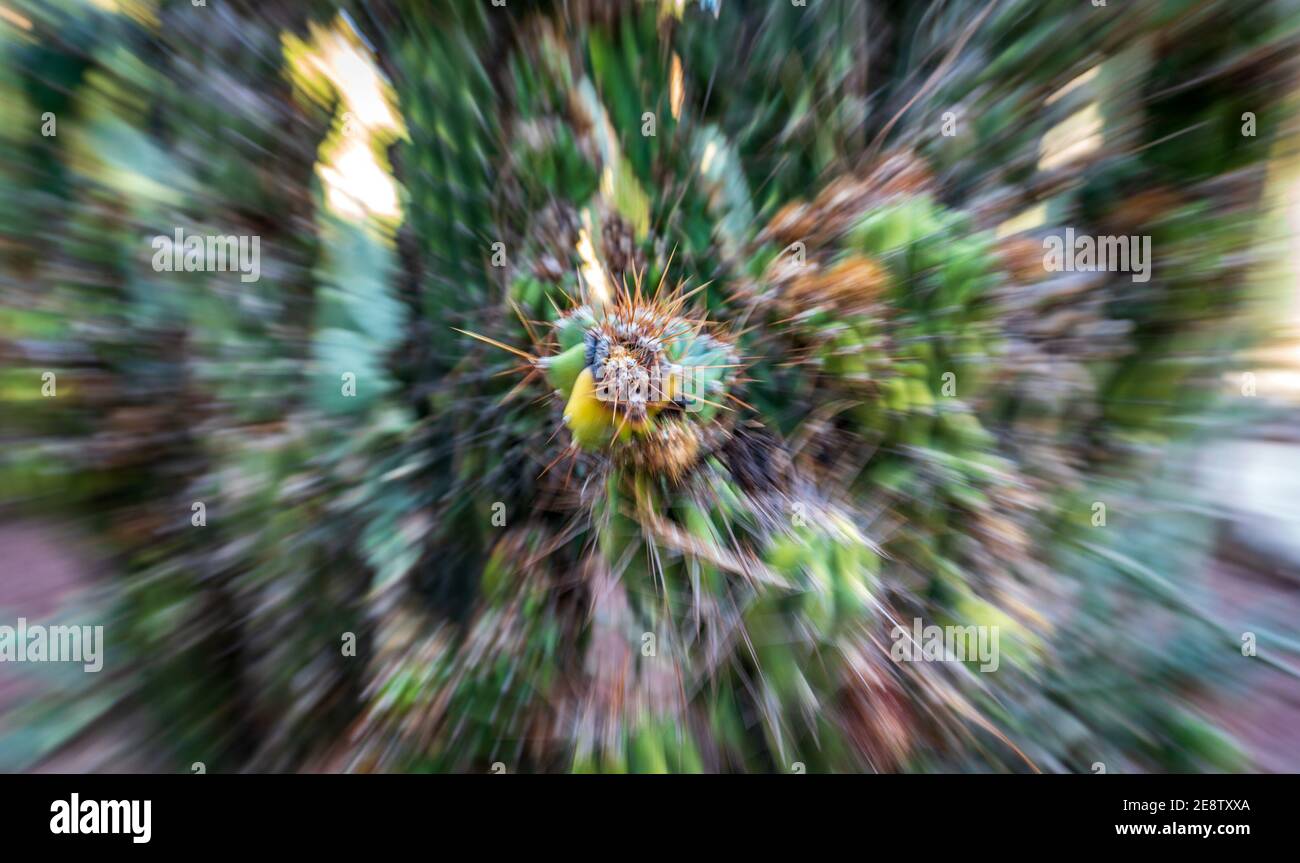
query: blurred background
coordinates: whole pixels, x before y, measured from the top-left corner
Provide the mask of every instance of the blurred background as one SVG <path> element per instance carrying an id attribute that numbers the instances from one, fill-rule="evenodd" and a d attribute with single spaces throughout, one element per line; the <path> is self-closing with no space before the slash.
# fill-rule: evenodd
<path id="1" fill-rule="evenodd" d="M 186 772 L 1300 772 L 1300 133 L 1295 0 L 806 0 L 409 0 L 0 0 L 0 624 L 103 625 L 104 670 L 87 674 L 78 663 L 0 661 L 0 771 Z M 640 419 L 591 401 L 581 388 L 635 337 L 659 338 L 669 359 L 708 369 L 705 410 L 662 404 Z M 997 628 L 1001 657 L 995 672 L 968 661 L 899 662 L 891 649 L 913 623 Z M 1151 274 L 1052 270 L 1043 241 L 1074 235 L 1148 238 Z M 182 239 L 231 237 L 224 266 Z"/>

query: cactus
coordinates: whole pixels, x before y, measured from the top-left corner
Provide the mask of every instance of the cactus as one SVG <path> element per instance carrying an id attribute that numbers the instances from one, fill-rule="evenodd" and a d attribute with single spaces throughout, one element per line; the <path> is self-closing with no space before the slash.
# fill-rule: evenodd
<path id="1" fill-rule="evenodd" d="M 1225 633 L 1170 581 L 1203 565 L 1214 526 L 1189 514 L 1164 533 L 1136 520 L 1181 496 L 1195 434 L 1224 420 L 1211 384 L 1234 347 L 1250 342 L 1242 265 L 1262 216 L 1261 169 L 1286 115 L 1286 80 L 1270 59 L 1296 39 L 1287 3 L 1211 4 L 1181 24 L 1184 2 L 1135 0 L 1123 21 L 1077 2 L 975 4 L 667 2 L 426 3 L 404 0 L 239 5 L 207 30 L 172 3 L 127 4 L 137 15 L 80 0 L 13 4 L 33 35 L 4 39 L 5 98 L 74 100 L 77 132 L 46 146 L 6 134 L 0 193 L 59 227 L 44 235 L 18 223 L 5 232 L 6 279 L 45 287 L 0 316 L 0 354 L 17 360 L 0 380 L 6 450 L 0 461 L 6 500 L 81 516 L 114 557 L 110 609 L 133 665 L 92 703 L 145 705 L 167 763 L 200 760 L 251 769 L 661 773 L 926 770 L 1083 771 L 1099 759 L 1142 770 L 1241 768 L 1233 742 L 1181 700 L 1188 662 L 1221 681 Z M 401 215 L 349 216 L 331 202 L 322 160 L 343 140 L 343 87 L 321 71 L 322 44 L 375 64 L 377 92 L 401 121 L 365 144 L 398 184 Z M 138 238 L 198 214 L 265 236 L 261 283 L 185 280 L 138 267 Z M 1154 279 L 1045 270 L 1040 234 L 1067 223 L 1098 234 L 1153 234 Z M 1108 145 L 1048 167 L 1053 127 L 1088 107 Z M 925 631 L 996 634 L 997 661 L 935 654 Z M 1141 692 L 1122 662 L 1140 638 L 1114 621 L 1165 620 L 1170 651 L 1143 650 Z M 66 402 L 33 399 L 24 376 L 45 356 L 67 362 Z M 1266 132 L 1240 143 L 1223 132 L 1248 93 Z M 227 68 L 240 95 L 223 108 L 188 98 Z M 201 498 L 214 516 L 201 533 L 176 518 Z M 1127 517 L 1102 531 L 1088 521 L 1094 500 Z M 259 63 L 242 63 L 239 44 L 259 45 Z M 940 132 L 953 107 L 960 135 Z"/>

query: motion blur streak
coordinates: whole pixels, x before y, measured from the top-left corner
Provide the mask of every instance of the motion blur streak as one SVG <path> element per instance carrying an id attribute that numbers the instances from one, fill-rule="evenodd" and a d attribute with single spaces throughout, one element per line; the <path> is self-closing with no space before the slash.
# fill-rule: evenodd
<path id="1" fill-rule="evenodd" d="M 745 0 L 464 0 L 0 0 L 0 769 L 13 771 L 978 772 L 1300 771 L 1300 243 L 1299 4 L 1293 0 L 1052 0 L 797 2 Z M 103 627 L 92 674 L 70 636 Z"/>

